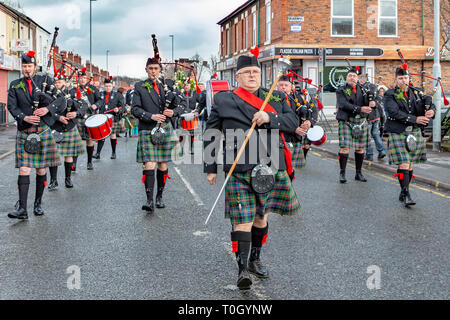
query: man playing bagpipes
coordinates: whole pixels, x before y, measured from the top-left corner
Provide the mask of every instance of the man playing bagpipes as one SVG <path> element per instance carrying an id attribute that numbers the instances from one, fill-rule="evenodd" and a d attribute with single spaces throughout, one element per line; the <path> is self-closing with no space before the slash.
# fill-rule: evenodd
<path id="1" fill-rule="evenodd" d="M 8 218 L 19 219 L 28 219 L 27 202 L 30 180 L 31 169 L 36 168 L 36 191 L 34 205 L 34 215 L 39 216 L 45 215 L 41 206 L 43 194 L 47 183 L 46 168 L 61 165 L 60 159 L 55 141 L 49 127 L 55 123 L 57 117 L 55 109 L 49 106 L 54 99 L 53 81 L 48 76 L 36 75 L 37 66 L 34 52 L 31 51 L 21 56 L 23 77 L 11 82 L 8 94 L 7 108 L 17 122 L 16 151 L 15 167 L 19 169 L 18 183 L 19 199 L 14 212 L 8 214 Z"/>
<path id="2" fill-rule="evenodd" d="M 359 67 L 350 67 L 346 80 L 346 84 L 338 88 L 336 92 L 338 110 L 336 117 L 339 123 L 339 128 L 338 132 L 340 149 L 338 157 L 340 165 L 340 183 L 347 183 L 345 174 L 349 153 L 351 148 L 355 148 L 355 157 L 356 171 L 355 180 L 364 182 L 368 182 L 362 173 L 362 168 L 365 151 L 369 145 L 369 129 L 367 121 L 368 116 L 376 106 L 375 97 L 371 96 L 369 91 L 364 89 L 358 82 L 358 77 L 360 72 Z"/>
<path id="3" fill-rule="evenodd" d="M 100 108 L 102 108 L 104 103 L 101 98 L 99 90 L 92 84 L 91 85 L 90 80 L 86 73 L 86 68 L 84 68 L 78 73 L 79 85 L 71 90 L 71 96 L 81 97 L 87 104 L 88 108 L 84 118 L 79 119 L 78 126 L 79 131 L 82 138 L 86 142 L 87 160 L 87 170 L 93 170 L 93 165 L 92 161 L 94 152 L 94 141 L 90 137 L 87 131 L 85 124 L 86 119 L 92 115 L 98 113 Z M 77 159 L 79 158 L 74 156 L 73 171 L 76 171 Z"/>
<path id="4" fill-rule="evenodd" d="M 104 85 L 105 91 L 101 92 L 100 96 L 103 101 L 102 106 L 99 112 L 104 114 L 108 114 L 113 116 L 113 126 L 111 136 L 110 134 L 110 139 L 112 151 L 111 159 L 116 159 L 117 135 L 122 132 L 122 127 L 120 122 L 122 118 L 127 111 L 125 107 L 125 101 L 123 95 L 114 90 L 113 78 L 111 77 L 104 80 Z M 98 141 L 97 151 L 93 158 L 100 159 L 100 155 L 105 142 L 105 140 Z"/>
<path id="5" fill-rule="evenodd" d="M 149 79 L 136 83 L 135 88 L 132 107 L 131 111 L 134 116 L 139 119 L 139 136 L 137 148 L 137 162 L 144 164 L 143 178 L 147 199 L 146 204 L 142 205 L 142 210 L 152 213 L 154 209 L 153 193 L 155 181 L 155 167 L 158 166 L 156 176 L 157 184 L 156 207 L 164 209 L 165 205 L 162 199 L 164 189 L 169 176 L 167 163 L 178 159 L 181 155 L 181 150 L 179 142 L 170 120 L 173 116 L 177 115 L 178 100 L 175 94 L 166 97 L 165 85 L 158 79 L 163 68 L 160 62 L 159 52 L 156 43 L 156 38 L 152 34 L 155 54 L 154 58 L 148 58 L 146 65 L 146 71 Z"/>
<path id="6" fill-rule="evenodd" d="M 396 78 L 396 87 L 386 92 L 384 98 L 384 105 L 388 115 L 385 127 L 385 131 L 389 134 L 388 143 L 389 165 L 398 165 L 397 175 L 401 189 L 399 199 L 407 208 L 417 203 L 411 198 L 409 187 L 411 181 L 413 177 L 413 163 L 426 163 L 426 141 L 423 135 L 422 131 L 435 116 L 435 107 L 432 102 L 432 97 L 428 95 L 424 95 L 420 90 L 409 85 L 410 81 L 408 71 L 404 67 L 396 68 L 395 74 Z"/>
<path id="7" fill-rule="evenodd" d="M 58 121 L 51 127 L 57 139 L 56 140 L 60 155 L 64 157 L 65 179 L 65 188 L 73 188 L 73 184 L 71 180 L 71 175 L 73 167 L 73 158 L 78 156 L 84 153 L 83 142 L 77 126 L 78 120 L 83 118 L 87 111 L 87 106 L 86 102 L 71 95 L 70 91 L 66 85 L 66 80 L 70 81 L 74 74 L 69 79 L 66 75 L 64 65 L 62 65 L 60 69 L 56 71 L 55 78 L 55 87 L 57 90 L 56 99 L 52 104 L 56 107 Z M 58 186 L 57 176 L 58 168 L 56 165 L 49 168 L 51 177 L 48 189 L 50 191 L 56 190 Z"/>
<path id="8" fill-rule="evenodd" d="M 215 101 L 207 123 L 204 138 L 205 158 L 204 171 L 211 186 L 216 183 L 218 149 L 223 132 L 225 138 L 224 145 L 224 173 L 232 172 L 232 176 L 228 174 L 225 183 L 225 217 L 230 219 L 232 227 L 231 237 L 232 249 L 236 256 L 239 271 L 237 285 L 242 290 L 249 289 L 252 283 L 249 272 L 266 279 L 269 273 L 260 260 L 261 248 L 268 236 L 268 213 L 273 212 L 285 216 L 295 215 L 302 209 L 288 177 L 293 172 L 290 160 L 290 153 L 285 142 L 283 133 L 294 133 L 298 125 L 297 117 L 288 104 L 283 93 L 276 91 L 269 98 L 269 92 L 261 88 L 261 68 L 256 56 L 239 56 L 237 63 L 236 79 L 239 85 L 238 89 L 233 92 L 229 91 L 218 92 L 214 97 Z M 243 155 L 237 164 L 232 162 L 241 147 L 239 136 L 251 128 L 254 123 L 258 126 L 249 145 L 246 145 Z M 260 111 L 266 96 L 269 100 L 264 110 Z M 212 140 L 210 132 L 214 134 Z M 254 150 L 250 156 L 250 149 Z"/>

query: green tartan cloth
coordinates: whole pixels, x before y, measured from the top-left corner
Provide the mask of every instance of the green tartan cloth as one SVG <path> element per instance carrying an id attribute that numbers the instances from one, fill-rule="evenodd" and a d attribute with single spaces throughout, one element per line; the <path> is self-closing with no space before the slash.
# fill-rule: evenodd
<path id="1" fill-rule="evenodd" d="M 306 165 L 306 159 L 304 155 L 303 148 L 303 144 L 302 146 L 301 142 L 295 142 L 293 148 L 292 152 L 291 150 L 292 156 L 292 164 L 295 169 L 301 169 L 305 167 Z"/>
<path id="2" fill-rule="evenodd" d="M 423 163 L 427 161 L 426 152 L 426 141 L 424 137 L 423 137 L 419 128 L 417 128 L 412 131 L 417 140 L 417 148 L 415 152 L 408 152 L 406 148 L 406 141 L 407 133 L 398 134 L 394 133 L 389 133 L 388 143 L 389 163 L 391 165 L 398 165 L 404 163 Z"/>
<path id="3" fill-rule="evenodd" d="M 58 148 L 59 152 L 62 157 L 72 157 L 81 155 L 84 152 L 83 143 L 77 127 L 75 127 L 71 130 L 63 133 L 65 139 L 61 143 L 57 143 Z"/>
<path id="4" fill-rule="evenodd" d="M 161 127 L 165 130 L 166 134 L 164 144 L 160 145 L 154 145 L 151 140 L 151 130 L 143 130 L 139 131 L 139 135 L 137 147 L 137 163 L 158 162 L 168 162 L 173 161 L 180 160 L 182 156 L 182 150 L 177 136 L 173 128 L 171 122 L 168 123 L 162 123 Z"/>
<path id="5" fill-rule="evenodd" d="M 256 216 L 263 218 L 265 214 L 271 212 L 279 214 L 289 216 L 297 214 L 301 212 L 301 205 L 293 188 L 288 175 L 286 171 L 279 171 L 275 176 L 275 185 L 273 190 L 267 194 L 258 194 L 254 192 L 251 186 L 251 170 L 243 173 L 233 173 L 228 182 L 225 188 L 225 218 L 230 219 L 231 224 L 235 225 L 253 222 Z"/>
<path id="6" fill-rule="evenodd" d="M 61 166 L 60 156 L 57 150 L 56 142 L 55 142 L 50 129 L 46 126 L 33 126 L 32 128 L 22 131 L 17 131 L 16 141 L 15 166 L 18 168 L 24 167 L 40 169 L 50 167 Z M 40 152 L 36 154 L 30 154 L 25 151 L 24 145 L 28 135 L 33 134 L 40 134 L 42 148 Z"/>
<path id="7" fill-rule="evenodd" d="M 119 134 L 124 132 L 124 127 L 122 125 L 121 121 L 117 121 L 119 122 L 113 122 L 112 133 L 110 134 Z"/>
<path id="8" fill-rule="evenodd" d="M 341 149 L 345 147 L 350 148 L 357 150 L 367 150 L 369 146 L 370 140 L 369 127 L 367 120 L 363 127 L 363 136 L 357 140 L 352 137 L 352 132 L 351 128 L 347 124 L 347 123 L 343 121 L 339 121 L 339 127 L 338 131 L 339 137 L 339 144 Z M 363 118 L 356 119 L 351 117 L 348 121 L 351 125 L 360 125 L 367 119 Z"/>

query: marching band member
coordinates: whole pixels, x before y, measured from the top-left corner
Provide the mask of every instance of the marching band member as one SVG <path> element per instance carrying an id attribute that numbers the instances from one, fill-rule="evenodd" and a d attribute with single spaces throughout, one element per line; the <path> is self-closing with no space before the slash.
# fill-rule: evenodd
<path id="1" fill-rule="evenodd" d="M 413 163 L 426 163 L 426 141 L 421 131 L 435 115 L 435 107 L 432 103 L 432 96 L 420 94 L 418 89 L 409 86 L 409 76 L 407 72 L 404 68 L 397 68 L 395 73 L 397 86 L 393 89 L 386 91 L 384 98 L 384 103 L 388 116 L 385 129 L 389 134 L 388 142 L 389 162 L 390 165 L 398 165 L 397 175 L 401 189 L 399 200 L 404 203 L 405 207 L 417 204 L 411 197 L 409 190 L 409 186 L 413 176 Z"/>
<path id="2" fill-rule="evenodd" d="M 46 168 L 61 165 L 55 141 L 48 126 L 54 124 L 56 111 L 49 106 L 53 98 L 44 93 L 43 83 L 52 84 L 53 80 L 47 81 L 45 76 L 36 75 L 37 66 L 34 52 L 31 51 L 21 56 L 23 77 L 17 80 L 12 81 L 9 88 L 7 108 L 17 122 L 16 151 L 15 167 L 19 169 L 18 185 L 19 195 L 19 201 L 16 206 L 16 210 L 8 215 L 9 218 L 24 220 L 28 219 L 27 206 L 27 201 L 30 182 L 30 175 L 32 167 L 36 169 L 36 192 L 33 212 L 37 216 L 43 216 L 44 212 L 41 206 L 43 194 L 47 183 Z"/>
<path id="3" fill-rule="evenodd" d="M 264 167 L 264 159 L 257 155 L 256 163 L 250 159 L 250 145 L 245 146 L 245 159 L 241 159 L 226 186 L 225 191 L 225 217 L 229 219 L 232 225 L 231 239 L 233 250 L 236 254 L 239 271 L 237 285 L 242 290 L 250 288 L 252 283 L 249 272 L 263 278 L 268 278 L 268 270 L 260 261 L 261 247 L 266 241 L 268 233 L 268 213 L 272 212 L 288 216 L 300 213 L 301 207 L 292 186 L 286 169 L 291 167 L 288 155 L 284 152 L 289 152 L 284 142 L 279 138 L 280 143 L 276 147 L 276 154 L 272 151 L 270 156 L 278 156 L 279 161 L 278 170 L 273 173 L 273 184 L 266 193 L 261 193 L 261 189 L 255 187 L 253 182 L 258 183 L 252 177 L 254 171 Z M 264 111 L 259 111 L 268 92 L 261 88 L 261 68 L 256 56 L 239 56 L 237 63 L 237 70 L 236 79 L 240 87 L 233 92 L 229 91 L 218 92 L 214 97 L 215 102 L 206 126 L 205 134 L 210 129 L 216 129 L 224 133 L 226 146 L 224 150 L 228 149 L 236 155 L 240 147 L 235 142 L 235 137 L 227 139 L 227 135 L 239 129 L 247 131 L 255 121 L 259 129 L 254 133 L 260 136 L 259 130 L 267 130 L 267 144 L 270 144 L 272 131 L 294 133 L 298 125 L 298 118 L 288 105 L 282 93 L 275 91 Z M 212 158 L 212 162 L 205 160 L 204 171 L 211 186 L 216 183 L 217 171 L 217 160 L 218 152 L 213 151 L 214 155 L 205 153 L 205 159 Z M 224 151 L 224 171 L 228 173 L 232 165 L 228 161 Z M 204 136 L 204 149 L 209 149 L 210 142 Z M 265 148 L 263 142 L 257 141 L 258 148 Z M 220 136 L 215 138 L 216 145 L 220 140 Z M 266 150 L 271 150 L 269 145 Z"/>
<path id="4" fill-rule="evenodd" d="M 112 81 L 112 77 L 104 80 L 104 84 L 105 90 L 101 94 L 101 98 L 103 101 L 102 107 L 100 113 L 110 114 L 114 117 L 112 122 L 114 123 L 110 137 L 112 152 L 111 159 L 116 159 L 117 134 L 121 132 L 122 127 L 120 122 L 123 116 L 126 112 L 124 97 L 119 93 L 117 91 L 113 91 L 114 86 Z M 97 151 L 93 158 L 100 159 L 101 151 L 106 140 L 101 140 L 98 142 Z"/>
<path id="5" fill-rule="evenodd" d="M 196 127 L 194 126 L 198 123 L 197 121 L 199 114 L 197 110 L 197 103 L 199 99 L 199 94 L 194 90 L 192 90 L 191 83 L 189 80 L 184 83 L 184 93 L 182 98 L 179 104 L 184 108 L 183 113 L 189 113 L 194 112 L 194 116 L 195 116 L 194 120 L 187 121 L 181 118 L 181 127 L 188 132 L 189 139 L 190 143 L 190 154 L 194 154 L 194 147 L 193 145 L 195 140 L 195 136 L 194 131 Z M 184 150 L 183 145 L 185 135 L 182 133 L 179 140 L 181 145 Z"/>
<path id="6" fill-rule="evenodd" d="M 55 103 L 57 107 L 57 116 L 58 120 L 52 128 L 62 135 L 62 141 L 57 144 L 60 155 L 64 157 L 65 179 L 65 188 L 73 188 L 73 184 L 71 180 L 71 175 L 73 167 L 73 158 L 78 156 L 84 153 L 83 146 L 83 142 L 77 127 L 78 120 L 83 118 L 87 110 L 87 104 L 82 100 L 75 99 L 70 93 L 66 86 L 66 81 L 67 79 L 63 69 L 61 68 L 55 77 L 55 87 L 58 91 Z M 49 191 L 56 190 L 58 186 L 57 177 L 58 166 L 53 166 L 49 168 L 51 178 L 48 188 Z"/>
<path id="7" fill-rule="evenodd" d="M 86 72 L 86 68 L 83 68 L 79 74 L 79 82 L 82 99 L 85 100 L 88 105 L 88 109 L 83 119 L 80 119 L 78 127 L 82 139 L 86 141 L 87 161 L 87 170 L 93 170 L 93 164 L 92 162 L 94 150 L 94 142 L 89 136 L 87 130 L 85 126 L 85 120 L 90 116 L 94 114 L 98 113 L 98 109 L 102 107 L 103 102 L 100 96 L 99 90 L 92 84 L 87 76 Z M 73 171 L 77 171 L 76 170 L 77 161 L 78 157 L 74 157 Z M 77 88 L 73 88 L 71 91 L 71 96 L 76 96 L 77 92 Z"/>
<path id="8" fill-rule="evenodd" d="M 369 144 L 369 131 L 367 121 L 368 116 L 376 106 L 375 102 L 371 98 L 358 83 L 358 77 L 359 71 L 357 67 L 350 67 L 346 80 L 346 84 L 338 88 L 336 92 L 338 110 L 336 117 L 339 123 L 339 141 L 340 149 L 339 153 L 340 173 L 340 183 L 347 183 L 345 173 L 350 149 L 355 148 L 355 155 L 356 171 L 355 180 L 364 182 L 368 182 L 362 173 L 362 167 L 364 159 L 364 154 Z"/>
<path id="9" fill-rule="evenodd" d="M 162 67 L 158 58 L 149 58 L 146 65 L 146 71 L 149 79 L 139 82 L 135 85 L 133 101 L 131 112 L 135 117 L 139 119 L 139 136 L 137 148 L 137 162 L 144 164 L 143 178 L 147 197 L 147 202 L 143 205 L 142 209 L 150 213 L 154 211 L 153 193 L 155 180 L 155 167 L 158 166 L 156 176 L 157 184 L 156 207 L 161 208 L 165 207 L 162 197 L 166 182 L 169 178 L 167 163 L 180 157 L 181 149 L 177 137 L 171 123 L 170 118 L 178 114 L 175 109 L 178 105 L 178 99 L 174 94 L 172 100 L 166 100 L 164 85 L 158 80 Z"/>

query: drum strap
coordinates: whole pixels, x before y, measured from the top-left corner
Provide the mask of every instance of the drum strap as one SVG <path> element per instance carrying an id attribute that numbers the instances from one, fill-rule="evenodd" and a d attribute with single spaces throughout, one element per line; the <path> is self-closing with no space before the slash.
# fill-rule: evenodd
<path id="1" fill-rule="evenodd" d="M 250 105 L 254 107 L 260 111 L 262 106 L 265 101 L 244 89 L 240 87 L 233 91 L 236 95 Z M 281 131 L 280 133 L 284 146 L 284 154 L 288 173 L 290 176 L 293 172 L 292 159 L 291 153 L 286 143 L 284 134 Z M 277 112 L 270 104 L 266 104 L 265 111 L 270 112 L 277 114 Z"/>

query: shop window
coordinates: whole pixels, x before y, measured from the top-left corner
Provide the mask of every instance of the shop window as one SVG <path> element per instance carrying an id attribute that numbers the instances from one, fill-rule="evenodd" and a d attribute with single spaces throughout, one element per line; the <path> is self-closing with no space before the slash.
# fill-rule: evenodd
<path id="1" fill-rule="evenodd" d="M 323 92 L 335 92 L 340 86 L 345 85 L 348 72 L 348 68 L 345 66 L 326 66 L 324 69 L 323 79 L 324 83 Z M 361 67 L 361 69 L 364 73 L 364 68 Z"/>

